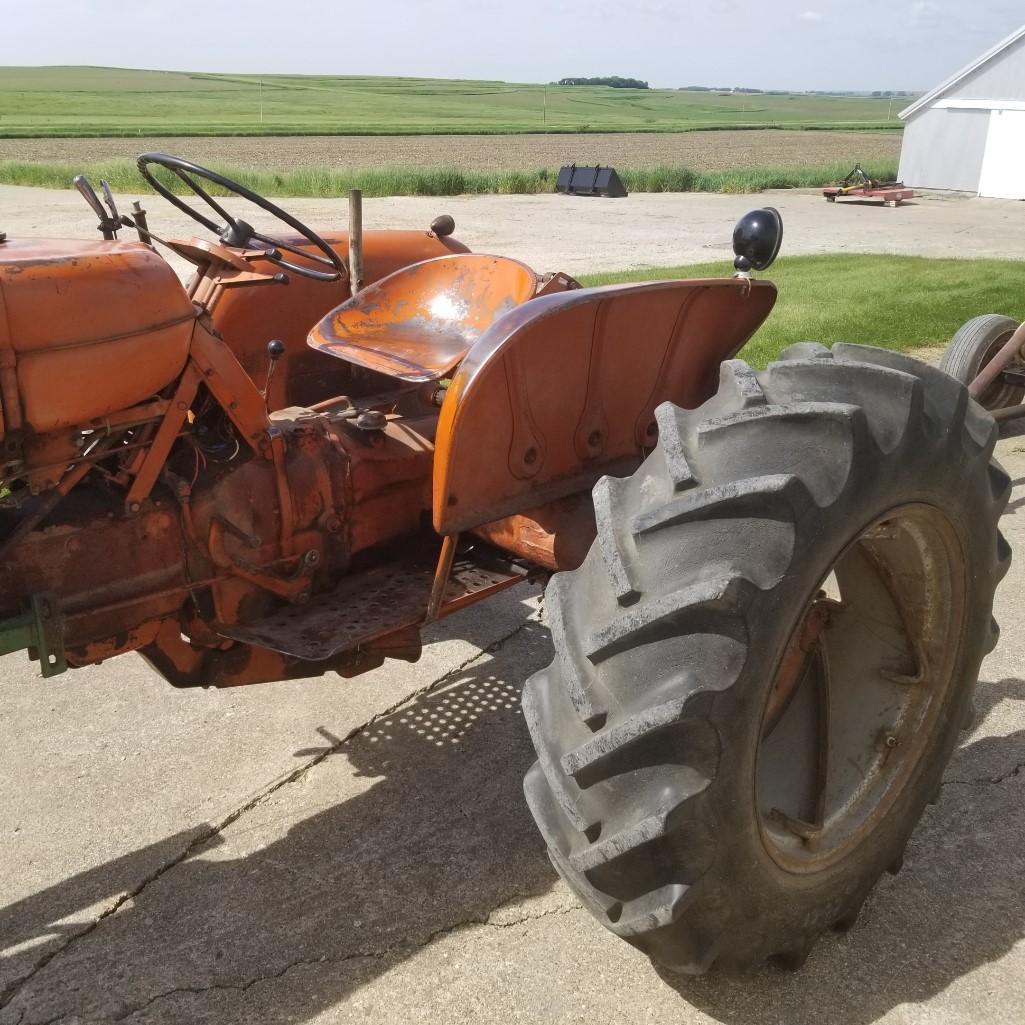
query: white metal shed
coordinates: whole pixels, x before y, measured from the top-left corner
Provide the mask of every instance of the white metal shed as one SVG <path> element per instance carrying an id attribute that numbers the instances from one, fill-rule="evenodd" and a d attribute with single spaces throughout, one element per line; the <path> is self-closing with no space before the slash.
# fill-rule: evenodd
<path id="1" fill-rule="evenodd" d="M 901 112 L 905 124 L 900 161 L 900 177 L 908 186 L 973 192 L 983 196 L 1025 200 L 1025 25 Z"/>

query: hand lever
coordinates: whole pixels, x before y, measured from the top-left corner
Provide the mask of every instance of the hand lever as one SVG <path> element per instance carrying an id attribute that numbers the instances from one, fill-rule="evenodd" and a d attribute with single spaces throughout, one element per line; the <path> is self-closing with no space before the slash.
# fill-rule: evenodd
<path id="1" fill-rule="evenodd" d="M 121 225 L 119 219 L 111 220 L 100 201 L 93 188 L 86 177 L 82 175 L 76 175 L 73 179 L 73 184 L 88 204 L 96 214 L 99 220 L 98 229 L 103 235 L 105 240 L 114 240 L 118 229 Z"/>
<path id="2" fill-rule="evenodd" d="M 277 363 L 284 354 L 286 349 L 284 341 L 274 339 L 269 342 L 267 346 L 267 354 L 269 362 L 264 387 L 262 393 L 266 408 L 268 404 L 268 398 L 271 382 Z"/>
<path id="3" fill-rule="evenodd" d="M 110 212 L 111 219 L 116 223 L 120 225 L 120 216 L 118 212 L 112 192 L 107 181 L 101 178 L 100 183 L 106 205 Z"/>

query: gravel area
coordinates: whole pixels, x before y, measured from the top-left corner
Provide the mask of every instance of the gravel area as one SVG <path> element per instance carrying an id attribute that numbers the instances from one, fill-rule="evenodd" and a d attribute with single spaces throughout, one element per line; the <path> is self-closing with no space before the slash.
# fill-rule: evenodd
<path id="1" fill-rule="evenodd" d="M 878 161 L 895 162 L 900 151 L 900 132 L 849 132 L 757 130 L 701 132 L 479 136 L 295 137 L 253 138 L 182 138 L 0 139 L 0 159 L 80 162 L 130 156 L 153 149 L 183 155 L 195 160 L 288 169 L 307 167 L 362 168 L 385 166 L 441 166 L 472 170 L 555 168 L 567 163 L 599 163 L 634 168 L 671 164 L 706 170 L 764 166 L 807 167 L 859 161 L 869 166 Z"/>

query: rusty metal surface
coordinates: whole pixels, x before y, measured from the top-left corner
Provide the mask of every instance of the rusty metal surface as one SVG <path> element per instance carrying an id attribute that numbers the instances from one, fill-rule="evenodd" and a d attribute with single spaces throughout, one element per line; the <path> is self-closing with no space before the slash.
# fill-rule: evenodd
<path id="1" fill-rule="evenodd" d="M 53 242 L 19 246 L 0 268 L 0 277 L 23 315 L 28 299 L 41 304 L 38 322 L 19 334 L 16 349 L 5 325 L 3 368 L 11 383 L 23 360 L 71 351 L 84 357 L 53 390 L 74 389 L 55 408 L 75 429 L 39 435 L 19 429 L 20 395 L 5 407 L 20 434 L 14 459 L 5 461 L 29 484 L 0 505 L 0 537 L 7 546 L 0 610 L 15 610 L 24 595 L 54 591 L 67 618 L 68 659 L 75 666 L 142 649 L 177 682 L 240 684 L 334 671 L 350 675 L 385 657 L 413 657 L 415 631 L 381 640 L 374 656 L 310 665 L 241 643 L 228 652 L 207 621 L 248 622 L 333 584 L 347 572 L 353 552 L 420 534 L 429 505 L 435 413 L 409 420 L 391 416 L 380 431 L 360 431 L 332 413 L 268 419 L 264 397 L 232 347 L 215 325 L 255 332 L 276 318 L 324 369 L 345 366 L 305 348 L 305 334 L 315 317 L 334 304 L 330 285 L 296 278 L 299 288 L 257 290 L 223 293 L 220 271 L 211 263 L 192 291 L 196 296 L 223 296 L 224 319 L 198 311 L 164 262 L 141 244 Z M 459 242 L 412 233 L 369 233 L 368 272 L 375 275 L 413 257 L 460 250 Z M 175 368 L 163 367 L 161 292 L 169 279 L 184 333 Z M 225 433 L 227 458 L 207 458 L 195 432 L 212 414 Z M 134 346 L 130 359 L 111 359 L 110 343 L 126 338 Z M 92 400 L 107 387 L 106 407 L 73 404 L 78 394 Z M 97 323 L 109 330 L 131 328 L 127 336 L 93 338 Z M 86 453 L 81 438 L 102 438 L 101 447 Z M 332 381 L 320 381 L 320 395 L 336 395 Z M 72 330 L 88 344 L 63 345 Z M 87 298 L 93 319 L 77 317 Z M 18 464 L 26 452 L 41 466 Z M 42 303 L 51 292 L 61 300 Z"/>
<path id="2" fill-rule="evenodd" d="M 442 257 L 405 268 L 368 287 L 320 321 L 310 332 L 309 346 L 368 369 L 406 381 L 424 383 L 439 379 L 449 373 L 488 327 L 504 315 L 534 296 L 537 286 L 537 276 L 523 264 L 507 258 L 477 254 Z"/>
<path id="3" fill-rule="evenodd" d="M 832 619 L 839 607 L 838 603 L 828 599 L 821 590 L 793 632 L 781 658 L 770 690 L 768 703 L 764 716 L 764 733 L 770 732 L 791 701 L 808 666 L 809 658 L 813 656 L 819 646 L 821 636 L 829 627 Z"/>
<path id="4" fill-rule="evenodd" d="M 25 303 L 60 294 L 28 332 L 0 337 L 0 385 L 9 386 L 27 359 L 82 353 L 82 363 L 49 367 L 62 380 L 54 408 L 79 431 L 102 434 L 103 451 L 74 453 L 70 434 L 25 445 L 19 425 L 17 459 L 28 451 L 41 465 L 26 469 L 14 499 L 0 505 L 1 534 L 10 545 L 0 612 L 36 592 L 55 592 L 67 618 L 68 660 L 77 666 L 138 649 L 175 684 L 237 685 L 335 671 L 349 676 L 391 657 L 416 657 L 417 627 L 524 579 L 526 572 L 472 539 L 436 574 L 439 540 L 426 525 L 442 479 L 446 508 L 482 527 L 479 535 L 537 568 L 578 565 L 595 528 L 585 489 L 602 473 L 629 469 L 650 442 L 650 408 L 667 396 L 685 402 L 709 389 L 716 364 L 742 344 L 772 306 L 772 286 L 720 281 L 553 292 L 537 299 L 534 272 L 512 260 L 463 254 L 427 260 L 380 280 L 329 317 L 333 348 L 360 351 L 355 360 L 332 359 L 303 343 L 311 322 L 336 305 L 344 284 L 294 279 L 287 288 L 225 290 L 218 261 L 208 262 L 188 296 L 150 249 L 136 243 L 60 243 L 22 250 L 0 267 L 0 297 L 24 319 Z M 460 244 L 427 233 L 366 233 L 367 277 L 374 280 L 415 256 L 457 251 Z M 445 375 L 471 345 L 470 355 L 438 412 L 425 390 L 396 385 L 395 376 L 416 382 Z M 284 366 L 265 395 L 268 337 L 285 340 Z M 270 418 L 266 407 L 299 391 L 323 406 L 319 412 L 296 407 Z M 102 410 L 73 404 L 92 389 L 108 404 Z M 3 411 L 14 418 L 34 406 L 20 398 Z M 353 562 L 386 566 L 351 575 Z M 174 350 L 162 332 L 183 330 Z M 360 406 L 360 396 L 385 396 L 388 400 Z M 93 311 L 75 323 L 78 302 Z M 139 346 L 125 355 L 114 343 Z"/>
<path id="5" fill-rule="evenodd" d="M 251 377 L 262 386 L 268 368 L 266 345 L 272 338 L 284 341 L 286 351 L 275 373 L 268 397 L 269 408 L 275 410 L 294 405 L 308 405 L 343 394 L 362 394 L 379 389 L 381 378 L 334 359 L 307 346 L 307 334 L 318 321 L 350 296 L 348 281 L 324 283 L 292 275 L 288 287 L 228 292 L 223 296 L 211 320 Z M 365 230 L 364 235 L 364 272 L 367 283 L 372 283 L 409 264 L 468 250 L 453 238 L 440 239 L 425 231 L 397 231 Z M 347 232 L 320 232 L 321 236 L 342 256 L 348 251 Z M 255 260 L 252 265 L 258 269 L 273 269 L 271 264 Z M 301 248 L 305 240 L 290 238 L 284 240 Z"/>
<path id="6" fill-rule="evenodd" d="M 315 596 L 306 604 L 287 607 L 251 625 L 214 624 L 217 632 L 225 637 L 307 661 L 323 661 L 424 621 L 435 576 L 435 565 L 430 561 L 412 558 L 346 577 L 331 593 Z M 438 616 L 449 614 L 489 595 L 525 580 L 526 574 L 512 567 L 484 566 L 464 557 L 454 563 Z"/>
<path id="7" fill-rule="evenodd" d="M 593 501 L 588 490 L 473 528 L 472 534 L 503 550 L 519 556 L 538 566 L 554 571 L 574 570 L 581 565 L 596 536 L 596 527 Z"/>
<path id="8" fill-rule="evenodd" d="M 174 622 L 167 619 L 153 638 L 137 649 L 143 658 L 169 682 L 178 687 L 205 686 L 228 687 L 312 677 L 334 672 L 344 677 L 354 676 L 380 665 L 385 657 L 414 658 L 408 645 L 397 647 L 390 642 L 390 638 L 382 638 L 380 651 L 376 643 L 325 662 L 310 662 L 267 649 L 245 644 L 237 644 L 224 650 L 196 647 L 183 640 Z"/>
<path id="9" fill-rule="evenodd" d="M 25 428 L 39 432 L 73 426 L 144 401 L 173 380 L 185 364 L 195 310 L 169 264 L 139 242 L 9 241 L 0 250 L 0 293 L 21 414 Z M 4 406 L 9 411 L 13 405 L 5 389 Z"/>
<path id="10" fill-rule="evenodd" d="M 184 600 L 186 577 L 178 517 L 175 509 L 162 506 L 126 521 L 86 511 L 96 503 L 79 489 L 67 497 L 61 523 L 32 532 L 3 556 L 4 589 L 0 601 L 6 613 L 16 611 L 21 596 L 45 591 L 56 594 L 66 621 L 66 642 L 71 649 L 126 631 L 150 619 L 172 613 Z M 83 653 L 82 661 L 94 659 Z"/>
<path id="11" fill-rule="evenodd" d="M 344 419 L 335 420 L 329 429 L 349 462 L 346 478 L 348 501 L 344 529 L 352 553 L 381 546 L 418 532 L 430 509 L 430 481 L 435 449 L 426 436 L 426 429 L 434 424 L 391 418 L 383 431 L 363 432 Z"/>
<path id="12" fill-rule="evenodd" d="M 779 658 L 763 714 L 755 782 L 765 852 L 781 867 L 793 873 L 820 872 L 837 863 L 885 823 L 918 773 L 941 720 L 952 713 L 961 646 L 950 641 L 963 636 L 967 594 L 963 542 L 953 522 L 935 505 L 908 503 L 887 511 L 843 550 L 794 628 Z"/>
<path id="13" fill-rule="evenodd" d="M 981 369 L 978 375 L 970 384 L 968 390 L 971 397 L 978 400 L 1012 362 L 1018 358 L 1025 343 L 1025 321 L 1012 334 L 1007 341 L 1001 348 Z"/>
<path id="14" fill-rule="evenodd" d="M 629 472 L 657 439 L 652 411 L 665 400 L 692 409 L 715 391 L 720 361 L 734 355 L 763 322 L 775 303 L 776 289 L 769 281 L 707 279 L 581 289 L 541 297 L 516 309 L 482 336 L 461 364 L 443 403 L 436 439 L 437 455 L 434 467 L 433 522 L 439 534 L 456 533 L 589 487 L 602 473 Z"/>
<path id="15" fill-rule="evenodd" d="M 448 592 L 458 541 L 458 535 L 451 535 L 442 538 L 441 552 L 438 558 L 425 615 L 425 622 L 432 622 L 439 617 L 439 612 Z"/>

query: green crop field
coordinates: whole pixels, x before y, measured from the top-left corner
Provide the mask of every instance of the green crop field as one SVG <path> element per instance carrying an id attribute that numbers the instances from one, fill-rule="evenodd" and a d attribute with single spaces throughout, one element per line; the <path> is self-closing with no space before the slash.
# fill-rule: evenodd
<path id="1" fill-rule="evenodd" d="M 497 82 L 403 78 L 279 75 L 228 75 L 78 67 L 0 67 L 0 137 L 186 135 L 429 134 L 640 131 L 675 132 L 702 129 L 759 127 L 828 128 L 900 128 L 897 112 L 909 99 L 791 94 L 747 94 L 577 86 L 565 87 Z"/>

